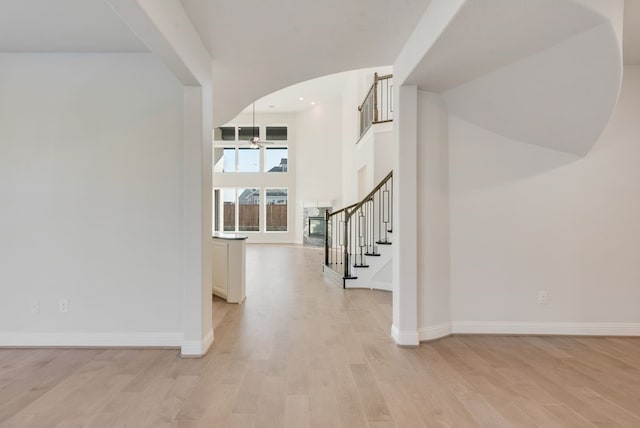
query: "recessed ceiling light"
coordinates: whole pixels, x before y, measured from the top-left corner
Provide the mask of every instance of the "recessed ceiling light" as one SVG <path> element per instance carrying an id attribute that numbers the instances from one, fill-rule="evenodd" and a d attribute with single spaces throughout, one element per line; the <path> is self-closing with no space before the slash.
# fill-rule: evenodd
<path id="1" fill-rule="evenodd" d="M 316 104 L 313 100 L 311 103 L 311 105 L 315 105 Z"/>
<path id="2" fill-rule="evenodd" d="M 301 101 L 304 101 L 304 97 L 299 97 L 300 102 Z"/>

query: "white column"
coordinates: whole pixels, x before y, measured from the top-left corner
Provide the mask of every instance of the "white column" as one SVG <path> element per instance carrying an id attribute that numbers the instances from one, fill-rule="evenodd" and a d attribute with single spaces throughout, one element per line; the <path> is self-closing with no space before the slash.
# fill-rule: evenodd
<path id="1" fill-rule="evenodd" d="M 419 341 L 417 328 L 418 324 L 417 313 L 418 306 L 417 283 L 417 93 L 417 86 L 400 86 L 395 92 L 394 156 L 393 187 L 394 194 L 393 209 L 393 323 L 391 335 L 399 346 L 417 346 Z"/>
<path id="2" fill-rule="evenodd" d="M 211 154 L 211 95 L 206 88 L 198 86 L 184 86 L 184 130 L 183 153 L 183 250 L 184 258 L 182 320 L 184 336 L 181 352 L 183 356 L 203 356 L 213 342 L 211 307 L 212 252 L 211 245 L 211 202 L 212 195 L 211 186 L 212 163 Z"/>

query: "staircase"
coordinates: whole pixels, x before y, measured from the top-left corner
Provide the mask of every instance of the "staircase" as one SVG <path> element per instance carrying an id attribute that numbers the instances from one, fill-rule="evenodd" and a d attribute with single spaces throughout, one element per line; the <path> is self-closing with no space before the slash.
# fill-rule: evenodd
<path id="1" fill-rule="evenodd" d="M 393 173 L 391 172 L 361 201 L 332 213 L 327 213 L 325 220 L 325 261 L 323 269 L 325 277 L 344 288 L 365 288 L 391 291 L 392 259 L 393 189 Z"/>

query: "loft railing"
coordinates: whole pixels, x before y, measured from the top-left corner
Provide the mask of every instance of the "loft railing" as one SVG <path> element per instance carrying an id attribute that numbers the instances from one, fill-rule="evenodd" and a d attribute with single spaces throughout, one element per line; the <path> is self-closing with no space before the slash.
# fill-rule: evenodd
<path id="1" fill-rule="evenodd" d="M 360 115 L 360 138 L 367 131 L 372 124 L 388 122 L 393 121 L 393 75 L 391 74 L 380 76 L 375 72 L 373 83 L 366 95 L 364 100 L 358 108 Z"/>
<path id="2" fill-rule="evenodd" d="M 325 265 L 337 272 L 342 274 L 344 279 L 354 278 L 352 267 L 367 267 L 367 257 L 379 256 L 378 245 L 390 245 L 389 235 L 392 231 L 393 215 L 393 172 L 390 172 L 372 191 L 359 202 L 332 213 L 326 213 L 325 222 Z"/>

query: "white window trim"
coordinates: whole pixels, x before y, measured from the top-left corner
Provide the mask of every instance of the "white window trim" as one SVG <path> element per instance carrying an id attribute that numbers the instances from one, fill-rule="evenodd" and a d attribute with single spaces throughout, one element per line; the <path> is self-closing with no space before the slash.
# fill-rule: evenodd
<path id="1" fill-rule="evenodd" d="M 290 229 L 290 217 L 289 213 L 290 205 L 289 203 L 290 199 L 290 195 L 289 188 L 284 186 L 279 186 L 275 187 L 263 187 L 264 197 L 263 211 L 264 213 L 264 234 L 280 234 L 289 233 Z M 287 192 L 287 226 L 286 224 L 287 229 L 284 231 L 267 231 L 267 199 L 266 194 L 267 190 L 278 190 L 280 189 L 285 189 Z"/>

